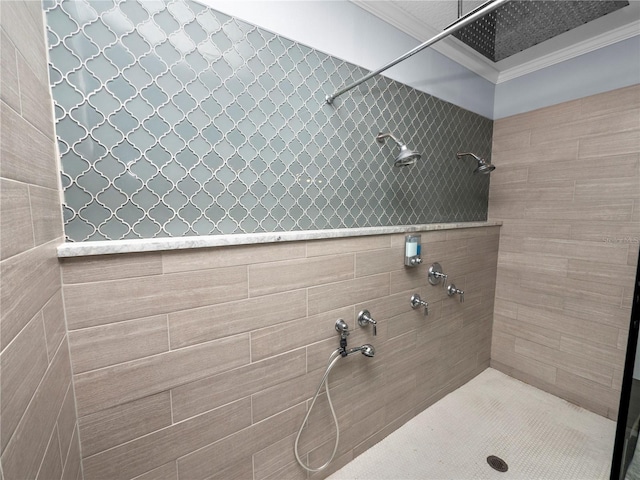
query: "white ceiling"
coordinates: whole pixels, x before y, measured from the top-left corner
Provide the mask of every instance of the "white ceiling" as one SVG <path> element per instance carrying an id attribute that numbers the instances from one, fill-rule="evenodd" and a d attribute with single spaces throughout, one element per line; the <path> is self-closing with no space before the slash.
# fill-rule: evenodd
<path id="1" fill-rule="evenodd" d="M 530 48 L 498 62 L 492 62 L 451 35 L 430 47 L 470 69 L 495 84 L 509 80 L 640 34 L 640 0 L 629 0 L 630 5 Z M 350 0 L 354 3 L 421 42 L 427 41 L 458 19 L 458 0 Z M 484 0 L 463 0 L 463 15 L 482 4 Z M 404 53 L 399 51 L 398 56 Z"/>

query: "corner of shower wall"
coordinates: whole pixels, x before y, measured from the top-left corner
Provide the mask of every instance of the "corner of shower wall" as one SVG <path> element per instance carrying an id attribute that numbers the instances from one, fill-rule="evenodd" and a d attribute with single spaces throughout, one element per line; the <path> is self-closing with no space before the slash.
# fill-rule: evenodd
<path id="1" fill-rule="evenodd" d="M 52 102 L 48 79 L 44 20 L 40 3 L 31 1 L 2 1 L 0 5 L 0 81 L 2 85 L 0 108 L 1 137 L 0 188 L 0 287 L 2 307 L 0 311 L 0 356 L 1 380 L 0 410 L 2 417 L 0 429 L 0 477 L 7 479 L 82 479 L 82 473 L 75 400 L 61 284 L 61 270 L 57 257 L 56 247 L 63 242 L 59 177 L 52 110 Z"/>
<path id="2" fill-rule="evenodd" d="M 492 352 L 492 366 L 506 373 L 604 416 L 616 420 L 631 311 L 630 310 L 640 234 L 640 172 L 639 168 L 640 140 L 640 84 L 578 99 L 495 121 L 492 161 L 498 166 L 492 177 L 488 217 L 503 222 L 498 266 Z"/>

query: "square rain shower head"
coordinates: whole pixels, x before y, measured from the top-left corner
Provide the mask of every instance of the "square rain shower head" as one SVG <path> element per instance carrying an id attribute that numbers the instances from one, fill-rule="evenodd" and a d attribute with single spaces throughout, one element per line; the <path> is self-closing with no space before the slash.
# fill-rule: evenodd
<path id="1" fill-rule="evenodd" d="M 453 35 L 490 60 L 497 62 L 570 30 L 629 5 L 628 1 L 618 1 L 596 0 L 584 1 L 562 0 L 512 0 L 455 33 Z"/>

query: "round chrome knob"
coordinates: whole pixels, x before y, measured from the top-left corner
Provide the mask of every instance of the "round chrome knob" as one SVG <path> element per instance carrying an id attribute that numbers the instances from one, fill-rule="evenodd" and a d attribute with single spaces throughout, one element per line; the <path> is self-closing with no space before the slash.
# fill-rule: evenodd
<path id="1" fill-rule="evenodd" d="M 456 288 L 455 284 L 450 284 L 447 288 L 448 296 L 452 296 L 456 294 L 460 294 L 460 303 L 464 303 L 464 291 L 460 290 Z"/>
<path id="2" fill-rule="evenodd" d="M 365 327 L 369 324 L 373 324 L 373 335 L 376 336 L 377 334 L 377 323 L 371 316 L 370 312 L 367 310 L 363 310 L 359 312 L 357 319 L 358 323 L 361 327 Z"/>
<path id="3" fill-rule="evenodd" d="M 425 315 L 428 315 L 428 302 L 422 300 L 419 294 L 415 293 L 417 294 L 413 294 L 410 300 L 411 307 L 414 309 L 417 309 L 423 306 L 425 310 Z"/>
<path id="4" fill-rule="evenodd" d="M 447 275 L 443 273 L 441 265 L 437 261 L 430 266 L 428 270 L 428 280 L 431 285 L 438 285 L 443 280 L 443 287 L 446 282 Z"/>

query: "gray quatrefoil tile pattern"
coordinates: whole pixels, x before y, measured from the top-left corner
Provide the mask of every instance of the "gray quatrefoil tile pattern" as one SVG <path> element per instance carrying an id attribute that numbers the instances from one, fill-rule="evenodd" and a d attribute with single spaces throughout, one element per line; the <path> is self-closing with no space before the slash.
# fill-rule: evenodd
<path id="1" fill-rule="evenodd" d="M 50 60 L 50 77 L 55 105 L 56 129 L 61 157 L 65 230 L 68 241 L 87 241 L 306 230 L 486 220 L 490 177 L 472 175 L 473 166 L 454 156 L 459 149 L 490 156 L 492 121 L 382 76 L 338 98 L 332 106 L 323 102 L 326 95 L 367 73 L 363 69 L 189 0 L 45 0 Z M 398 150 L 392 143 L 381 145 L 374 140 L 377 132 L 391 132 L 422 154 L 422 161 L 413 167 L 393 168 L 393 162 Z"/>

